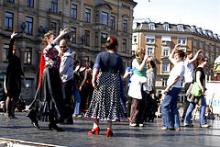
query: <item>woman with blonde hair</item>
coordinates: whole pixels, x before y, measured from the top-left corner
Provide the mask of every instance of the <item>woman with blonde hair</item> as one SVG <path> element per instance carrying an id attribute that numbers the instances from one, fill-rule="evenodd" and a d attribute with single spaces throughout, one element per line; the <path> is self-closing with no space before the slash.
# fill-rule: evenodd
<path id="1" fill-rule="evenodd" d="M 131 82 L 129 87 L 128 94 L 132 99 L 131 106 L 130 119 L 130 123 L 129 125 L 133 127 L 137 126 L 138 121 L 137 119 L 139 113 L 141 98 L 142 100 L 142 89 L 143 83 L 145 83 L 147 79 L 146 78 L 146 73 L 147 69 L 146 62 L 149 56 L 145 55 L 145 49 L 139 48 L 138 48 L 135 53 L 135 58 L 132 62 L 133 75 L 132 76 L 130 80 Z M 143 126 L 143 124 L 140 124 L 140 126 Z"/>

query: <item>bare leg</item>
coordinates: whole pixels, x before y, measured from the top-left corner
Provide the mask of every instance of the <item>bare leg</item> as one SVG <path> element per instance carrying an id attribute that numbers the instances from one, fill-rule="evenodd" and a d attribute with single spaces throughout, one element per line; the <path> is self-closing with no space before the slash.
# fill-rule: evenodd
<path id="1" fill-rule="evenodd" d="M 93 123 L 93 129 L 96 128 L 100 127 L 99 126 L 99 120 L 97 119 L 95 119 Z"/>
<path id="2" fill-rule="evenodd" d="M 112 121 L 108 121 L 107 124 L 107 129 L 108 127 L 111 131 L 112 129 Z"/>

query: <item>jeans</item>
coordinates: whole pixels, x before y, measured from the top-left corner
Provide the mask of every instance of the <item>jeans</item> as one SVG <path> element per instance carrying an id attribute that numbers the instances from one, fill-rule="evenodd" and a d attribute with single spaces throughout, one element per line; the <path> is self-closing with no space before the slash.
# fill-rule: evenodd
<path id="1" fill-rule="evenodd" d="M 162 116 L 163 126 L 170 129 L 175 128 L 179 128 L 180 126 L 179 113 L 177 108 L 177 104 L 178 94 L 180 93 L 181 89 L 181 88 L 174 87 L 165 95 L 162 105 Z"/>
<path id="2" fill-rule="evenodd" d="M 74 113 L 75 115 L 79 115 L 80 114 L 80 110 L 81 98 L 80 93 L 78 89 L 75 89 L 73 93 L 75 99 L 74 103 L 75 105 L 74 109 Z"/>
<path id="3" fill-rule="evenodd" d="M 200 113 L 199 117 L 200 125 L 206 124 L 207 122 L 206 118 L 205 117 L 206 105 L 206 101 L 204 96 L 202 96 L 201 99 Z M 184 121 L 184 123 L 191 124 L 192 122 L 192 113 L 195 108 L 196 104 L 193 102 L 191 102 L 187 110 L 186 115 Z"/>

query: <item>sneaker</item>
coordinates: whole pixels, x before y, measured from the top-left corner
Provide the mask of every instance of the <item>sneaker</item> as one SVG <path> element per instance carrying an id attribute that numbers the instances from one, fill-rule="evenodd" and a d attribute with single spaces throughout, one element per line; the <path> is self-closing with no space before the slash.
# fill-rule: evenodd
<path id="1" fill-rule="evenodd" d="M 140 123 L 142 124 L 137 125 L 140 127 L 144 127 L 144 124 Z"/>
<path id="2" fill-rule="evenodd" d="M 136 123 L 130 123 L 129 126 L 134 127 L 138 126 L 137 125 Z"/>
<path id="3" fill-rule="evenodd" d="M 193 124 L 184 123 L 184 125 L 182 126 L 187 127 L 193 127 Z"/>
<path id="4" fill-rule="evenodd" d="M 203 124 L 199 126 L 202 128 L 209 128 L 211 126 L 208 124 Z"/>
<path id="5" fill-rule="evenodd" d="M 162 127 L 161 130 L 168 130 L 168 128 L 166 127 Z"/>

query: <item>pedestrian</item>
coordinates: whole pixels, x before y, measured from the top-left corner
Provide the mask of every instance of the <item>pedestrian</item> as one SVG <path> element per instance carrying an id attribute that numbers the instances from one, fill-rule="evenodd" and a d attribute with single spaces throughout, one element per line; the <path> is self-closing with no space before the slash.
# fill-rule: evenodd
<path id="1" fill-rule="evenodd" d="M 147 69 L 146 62 L 148 58 L 148 55 L 145 55 L 145 50 L 141 48 L 136 50 L 135 55 L 136 56 L 134 60 L 133 58 L 132 64 L 133 74 L 130 79 L 131 82 L 129 86 L 128 95 L 129 96 L 132 98 L 130 114 L 130 121 L 129 125 L 132 127 L 134 127 L 138 125 L 138 116 L 140 108 L 140 103 L 142 99 L 143 83 L 145 83 L 147 81 L 146 74 Z M 140 126 L 143 126 L 142 122 L 141 124 L 140 122 Z"/>
<path id="2" fill-rule="evenodd" d="M 65 98 L 64 102 L 65 104 L 64 117 L 64 124 L 73 124 L 72 114 L 73 108 L 72 92 L 73 90 L 73 66 L 74 60 L 73 58 L 71 49 L 67 46 L 67 43 L 65 39 L 62 39 L 59 44 L 59 46 L 61 50 L 62 53 L 60 67 L 59 69 L 62 82 L 62 85 L 64 89 Z"/>
<path id="3" fill-rule="evenodd" d="M 143 115 L 140 115 L 141 119 L 140 121 L 143 123 L 144 121 L 145 120 L 149 122 L 150 121 L 154 121 L 156 110 L 157 112 L 157 105 L 155 93 L 156 73 L 156 65 L 152 58 L 150 58 L 147 62 L 147 72 L 146 74 L 147 78 L 147 82 L 144 84 L 143 89 L 144 93 L 143 91 L 144 96 L 143 96 L 145 100 L 142 102 L 145 103 L 145 107 L 144 107 L 142 112 L 140 113 Z"/>
<path id="4" fill-rule="evenodd" d="M 74 66 L 75 67 L 74 74 L 73 92 L 74 100 L 74 108 L 73 117 L 82 117 L 80 109 L 81 103 L 81 96 L 79 88 L 80 88 L 80 85 L 82 81 L 82 75 L 80 71 L 81 67 L 82 68 L 80 63 L 79 61 L 75 61 Z"/>
<path id="5" fill-rule="evenodd" d="M 102 52 L 97 55 L 96 60 L 96 61 L 93 68 L 92 83 L 94 88 L 93 95 L 89 108 L 85 115 L 85 117 L 93 118 L 94 120 L 92 129 L 88 132 L 88 136 L 94 134 L 98 135 L 100 130 L 99 125 L 99 121 L 102 120 L 108 121 L 107 122 L 106 137 L 110 137 L 113 136 L 112 125 L 112 121 L 119 121 L 121 117 L 123 117 L 124 114 L 123 109 L 120 102 L 121 96 L 121 79 L 121 75 L 124 71 L 122 59 L 118 53 L 117 55 L 117 52 L 118 42 L 116 38 L 112 36 L 111 36 L 107 38 L 106 47 L 107 50 Z"/>
<path id="6" fill-rule="evenodd" d="M 184 61 L 185 70 L 184 79 L 184 85 L 185 95 L 185 99 L 183 104 L 184 108 L 183 106 L 182 122 L 183 122 L 185 117 L 186 111 L 189 105 L 189 100 L 188 102 L 187 97 L 190 97 L 190 95 L 187 95 L 187 92 L 194 79 L 194 63 L 196 60 L 198 56 L 201 52 L 201 50 L 198 50 L 193 58 L 193 55 L 191 51 L 187 52 L 187 55 Z"/>
<path id="7" fill-rule="evenodd" d="M 49 119 L 49 123 L 48 126 L 50 130 L 54 129 L 58 131 L 63 131 L 63 129 L 57 126 L 57 122 L 58 123 L 63 120 L 64 116 L 64 95 L 62 89 L 61 80 L 59 72 L 60 62 L 60 54 L 57 48 L 55 48 L 56 43 L 66 34 L 68 33 L 67 29 L 63 29 L 60 33 L 56 38 L 54 34 L 50 31 L 44 35 L 43 41 L 46 41 L 47 46 L 43 49 L 43 54 L 45 62 L 45 69 L 43 70 L 41 90 L 39 96 L 33 101 L 31 109 L 33 109 L 36 111 L 29 111 L 32 112 L 36 112 L 34 113 L 29 113 L 28 117 L 30 118 L 35 128 L 36 123 L 38 124 L 37 120 L 38 118 L 43 121 L 48 121 Z"/>
<path id="8" fill-rule="evenodd" d="M 16 54 L 15 37 L 18 34 L 14 32 L 11 35 L 8 52 L 7 58 L 8 60 L 8 64 L 6 72 L 5 85 L 6 103 L 6 111 L 8 118 L 12 119 L 15 118 L 15 107 L 20 95 L 21 89 L 21 79 L 24 74 L 22 70 L 20 59 Z"/>
<path id="9" fill-rule="evenodd" d="M 205 87 L 205 74 L 204 69 L 208 62 L 208 58 L 201 55 L 202 56 L 199 56 L 197 60 L 198 62 L 198 66 L 195 71 L 195 80 L 198 84 L 201 90 L 202 94 L 202 95 L 198 97 L 194 97 L 192 101 L 191 101 L 187 110 L 186 113 L 184 121 L 184 126 L 187 127 L 191 127 L 193 126 L 192 121 L 192 113 L 195 108 L 196 105 L 199 105 L 200 107 L 200 116 L 199 114 L 200 119 L 199 120 L 201 129 L 202 128 L 207 128 L 211 126 L 207 123 L 207 120 L 205 116 L 206 108 L 206 100 L 204 95 L 205 93 L 206 88 Z"/>
<path id="10" fill-rule="evenodd" d="M 161 107 L 162 107 L 162 115 L 163 125 L 162 130 L 173 130 L 180 131 L 180 126 L 179 113 L 177 107 L 177 103 L 178 95 L 181 91 L 181 87 L 182 81 L 184 77 L 184 69 L 185 71 L 184 62 L 183 63 L 185 54 L 182 50 L 178 50 L 179 44 L 176 44 L 174 48 L 169 56 L 169 59 L 174 66 L 171 71 L 167 82 L 167 86 L 164 91 L 165 96 Z"/>
<path id="11" fill-rule="evenodd" d="M 92 80 L 92 68 L 94 64 L 91 60 L 90 64 L 89 62 L 86 63 L 84 72 L 82 73 L 83 75 L 83 79 L 81 83 L 79 88 L 82 101 L 81 104 L 80 108 L 82 112 L 86 112 L 90 104 L 90 103 L 92 96 L 93 91 Z"/>

